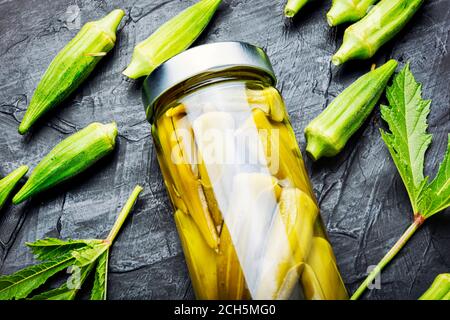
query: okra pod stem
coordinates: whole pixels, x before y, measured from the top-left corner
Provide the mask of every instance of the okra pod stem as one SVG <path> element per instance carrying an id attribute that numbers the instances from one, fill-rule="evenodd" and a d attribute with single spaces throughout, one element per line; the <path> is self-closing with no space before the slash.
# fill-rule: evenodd
<path id="1" fill-rule="evenodd" d="M 44 74 L 35 91 L 22 121 L 18 130 L 20 134 L 25 134 L 30 128 L 40 117 L 60 103 L 72 93 L 88 76 L 94 69 L 103 56 L 113 48 L 116 40 L 116 30 L 124 14 L 124 10 L 116 9 L 103 18 L 99 20 L 86 23 L 79 32 L 58 54 L 53 60 Z"/>
<path id="2" fill-rule="evenodd" d="M 394 60 L 390 60 L 382 66 L 362 76 L 347 88 L 337 97 L 332 102 L 321 114 L 309 123 L 305 130 L 305 134 L 307 142 L 307 146 L 306 150 L 310 157 L 315 161 L 324 156 L 329 157 L 336 155 L 342 150 L 349 139 L 361 126 L 374 108 L 390 78 L 394 72 L 398 63 Z"/>
<path id="3" fill-rule="evenodd" d="M 17 204 L 74 176 L 85 170 L 101 158 L 112 151 L 115 146 L 115 140 L 118 132 L 116 123 L 109 124 L 93 123 L 62 141 L 47 154 L 34 169 L 25 185 L 20 190 L 13 199 L 13 203 Z"/>
<path id="4" fill-rule="evenodd" d="M 419 299 L 420 300 L 448 300 L 449 295 L 450 291 L 450 274 L 439 274 L 435 279 L 430 287 Z"/>
<path id="5" fill-rule="evenodd" d="M 372 5 L 379 0 L 333 0 L 332 6 L 327 14 L 327 21 L 330 26 L 336 26 L 343 23 L 352 22 L 358 21 L 366 15 L 369 9 Z"/>
<path id="6" fill-rule="evenodd" d="M 167 60 L 188 48 L 198 37 L 206 27 L 214 14 L 222 0 L 201 0 L 194 5 L 186 9 L 163 25 L 147 39 L 141 42 L 135 47 L 131 61 L 127 68 L 122 73 L 130 78 L 135 79 L 148 75 L 161 64 Z"/>
<path id="7" fill-rule="evenodd" d="M 28 166 L 21 166 L 2 179 L 0 181 L 0 211 L 13 190 L 21 178 L 26 174 L 28 170 Z"/>
<path id="8" fill-rule="evenodd" d="M 373 7 L 366 16 L 356 23 L 348 27 L 345 31 L 342 45 L 332 59 L 333 64 L 338 65 L 342 64 L 349 60 L 356 59 L 366 59 L 372 57 L 381 46 L 391 39 L 401 30 L 417 11 L 425 0 L 383 0 Z"/>
<path id="9" fill-rule="evenodd" d="M 288 0 L 286 5 L 284 11 L 286 17 L 291 18 L 295 16 L 306 3 L 310 1 L 311 0 Z"/>

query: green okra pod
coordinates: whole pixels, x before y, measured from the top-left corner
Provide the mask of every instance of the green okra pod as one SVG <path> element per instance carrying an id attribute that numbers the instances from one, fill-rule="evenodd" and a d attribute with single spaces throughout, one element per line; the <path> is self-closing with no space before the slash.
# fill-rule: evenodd
<path id="1" fill-rule="evenodd" d="M 450 274 L 439 274 L 435 279 L 430 287 L 419 299 L 420 300 L 449 300 L 450 298 Z"/>
<path id="2" fill-rule="evenodd" d="M 311 1 L 312 0 L 288 0 L 286 5 L 284 11 L 286 17 L 291 18 L 295 16 L 304 6 L 307 3 Z"/>
<path id="3" fill-rule="evenodd" d="M 36 121 L 44 114 L 59 104 L 66 98 L 85 80 L 105 54 L 113 48 L 116 40 L 116 30 L 124 14 L 124 10 L 116 9 L 103 18 L 99 20 L 86 23 L 77 34 L 57 55 L 50 64 L 39 83 L 32 97 L 26 112 L 18 130 L 20 134 L 25 134 Z"/>
<path id="4" fill-rule="evenodd" d="M 122 73 L 128 77 L 134 79 L 148 75 L 161 64 L 167 60 L 188 48 L 198 37 L 206 27 L 220 4 L 222 0 L 201 0 L 180 13 L 157 29 L 150 37 L 136 45 L 134 49 L 131 61 L 127 68 Z"/>
<path id="5" fill-rule="evenodd" d="M 13 190 L 21 178 L 26 174 L 28 170 L 28 166 L 21 166 L 2 179 L 0 181 L 0 211 Z"/>
<path id="6" fill-rule="evenodd" d="M 366 59 L 372 57 L 381 46 L 391 39 L 401 30 L 417 11 L 425 0 L 382 0 L 374 6 L 364 18 L 349 27 L 345 30 L 343 42 L 341 47 L 332 58 L 333 64 L 339 65 L 349 60 L 356 59 Z"/>
<path id="7" fill-rule="evenodd" d="M 115 140 L 118 132 L 116 123 L 113 122 L 109 124 L 93 123 L 62 141 L 57 145 L 40 161 L 31 174 L 28 180 L 15 196 L 12 203 L 17 204 L 72 177 L 85 170 L 101 158 L 112 151 L 115 146 Z"/>
<path id="8" fill-rule="evenodd" d="M 315 161 L 324 156 L 329 157 L 333 156 L 339 153 L 353 134 L 358 130 L 369 115 L 380 97 L 397 66 L 396 60 L 390 60 L 382 66 L 362 76 L 358 79 L 333 100 L 327 108 L 317 117 L 309 123 L 305 130 L 305 135 L 307 142 L 306 150 L 310 157 Z"/>
<path id="9" fill-rule="evenodd" d="M 354 22 L 359 20 L 365 16 L 372 5 L 379 0 L 332 0 L 332 6 L 327 14 L 327 21 L 330 26 L 336 26 L 343 23 Z"/>

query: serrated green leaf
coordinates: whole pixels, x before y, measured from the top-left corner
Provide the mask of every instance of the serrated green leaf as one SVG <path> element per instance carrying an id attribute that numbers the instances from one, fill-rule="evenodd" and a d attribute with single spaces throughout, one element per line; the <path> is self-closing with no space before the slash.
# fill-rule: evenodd
<path id="1" fill-rule="evenodd" d="M 106 300 L 107 288 L 108 261 L 109 257 L 109 248 L 99 257 L 96 268 L 94 283 L 90 298 L 90 300 Z"/>
<path id="2" fill-rule="evenodd" d="M 58 288 L 44 292 L 40 294 L 34 296 L 29 300 L 74 300 L 76 296 L 84 282 L 89 275 L 93 268 L 93 265 L 89 265 L 83 268 L 76 267 L 72 268 L 71 272 L 72 274 L 64 284 Z"/>
<path id="3" fill-rule="evenodd" d="M 436 175 L 432 182 L 427 185 L 423 190 L 420 196 L 419 207 L 422 215 L 427 218 L 435 214 L 440 211 L 444 210 L 450 206 L 450 133 L 448 137 L 447 151 Z"/>
<path id="4" fill-rule="evenodd" d="M 71 250 L 78 249 L 87 246 L 92 246 L 97 243 L 101 243 L 101 240 L 62 240 L 55 238 L 44 238 L 31 243 L 26 243 L 26 244 L 37 258 L 42 261 L 48 260 L 52 260 L 63 255 L 69 254 Z"/>
<path id="5" fill-rule="evenodd" d="M 74 300 L 76 295 L 79 291 L 76 289 L 69 289 L 64 285 L 60 287 L 43 293 L 32 297 L 28 300 Z"/>
<path id="6" fill-rule="evenodd" d="M 0 277 L 0 300 L 5 300 L 26 298 L 32 291 L 42 285 L 49 278 L 58 272 L 74 264 L 75 260 L 71 255 L 66 255 L 52 261 L 46 262 L 25 268 L 11 275 L 4 276 Z"/>
<path id="7" fill-rule="evenodd" d="M 387 146 L 407 190 L 414 212 L 418 213 L 419 209 L 418 204 L 419 196 L 426 183 L 423 174 L 425 152 L 431 142 L 432 136 L 427 133 L 427 117 L 430 111 L 431 100 L 423 100 L 421 96 L 421 85 L 417 83 L 409 68 L 409 63 L 400 73 L 396 75 L 391 86 L 388 87 L 386 93 L 390 106 L 381 106 L 381 111 L 382 117 L 389 125 L 390 133 L 380 130 L 384 141 Z"/>
<path id="8" fill-rule="evenodd" d="M 92 245 L 94 246 L 89 246 L 78 249 L 72 251 L 72 255 L 76 260 L 76 266 L 82 267 L 95 263 L 100 256 L 110 247 L 110 243 L 104 241 L 100 241 L 102 242 Z"/>
<path id="9" fill-rule="evenodd" d="M 106 240 L 63 240 L 52 238 L 43 239 L 27 244 L 39 259 L 48 261 L 21 270 L 11 275 L 0 277 L 0 300 L 25 298 L 34 290 L 39 287 L 54 274 L 70 266 L 80 268 L 81 275 L 77 278 L 74 274 L 70 277 L 68 282 L 60 287 L 40 294 L 31 299 L 64 300 L 73 299 L 82 284 L 94 266 L 97 266 L 94 288 L 92 294 L 92 299 L 106 299 L 106 291 L 108 260 L 108 250 L 114 240 L 142 189 L 143 188 L 137 185 L 122 211 L 121 211 Z M 75 287 L 69 286 L 70 281 L 80 279 L 80 285 Z"/>

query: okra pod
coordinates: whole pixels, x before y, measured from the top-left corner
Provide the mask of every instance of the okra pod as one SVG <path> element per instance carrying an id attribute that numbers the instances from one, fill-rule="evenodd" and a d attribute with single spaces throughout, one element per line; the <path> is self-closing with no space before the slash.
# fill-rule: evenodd
<path id="1" fill-rule="evenodd" d="M 217 266 L 218 286 L 219 300 L 243 300 L 251 298 L 248 290 L 243 272 L 230 234 L 227 226 L 224 223 L 220 238 L 219 251 L 217 255 Z"/>
<path id="2" fill-rule="evenodd" d="M 199 178 L 201 182 L 202 187 L 205 198 L 208 204 L 208 207 L 217 230 L 219 233 L 223 223 L 223 219 L 222 215 L 220 211 L 219 205 L 216 200 L 213 185 L 209 177 L 208 170 L 205 163 L 203 159 L 199 159 L 201 160 L 198 165 L 199 174 Z"/>
<path id="3" fill-rule="evenodd" d="M 293 185 L 305 192 L 313 195 L 312 189 L 309 186 L 309 179 L 303 165 L 303 161 L 295 139 L 295 135 L 285 123 L 280 123 L 269 120 L 264 112 L 259 108 L 252 109 L 252 118 L 239 130 L 254 130 L 255 125 L 258 130 L 258 134 L 263 148 L 263 152 L 266 156 L 268 169 L 273 176 L 280 180 L 290 181 Z M 301 168 L 298 170 L 291 170 L 294 168 Z"/>
<path id="4" fill-rule="evenodd" d="M 123 10 L 116 9 L 100 20 L 89 22 L 84 25 L 79 32 L 57 55 L 53 60 L 44 74 L 35 91 L 22 121 L 18 130 L 20 134 L 25 134 L 30 128 L 40 117 L 63 101 L 85 80 L 105 54 L 113 48 L 116 40 L 116 30 L 124 14 Z"/>
<path id="5" fill-rule="evenodd" d="M 262 90 L 255 90 L 247 89 L 246 92 L 247 96 L 247 100 L 252 109 L 256 107 L 260 109 L 265 113 L 269 115 L 270 119 L 277 122 L 281 122 L 287 118 L 285 110 L 285 106 L 283 101 L 279 93 L 274 87 L 269 87 Z"/>
<path id="6" fill-rule="evenodd" d="M 184 143 L 180 145 L 177 135 L 174 133 L 175 129 L 172 117 L 162 116 L 157 123 L 157 133 L 162 149 L 162 154 L 167 160 L 167 166 L 174 183 L 173 187 L 174 188 L 175 197 L 179 197 L 187 209 L 187 214 L 191 215 L 194 221 L 197 225 L 207 244 L 213 249 L 217 249 L 219 240 L 219 236 L 217 230 L 206 202 L 205 195 L 201 183 L 196 174 L 192 169 L 190 161 L 184 158 L 185 153 L 191 153 L 192 150 L 183 150 Z M 186 198 L 190 200 L 185 202 Z"/>
<path id="7" fill-rule="evenodd" d="M 215 251 L 208 246 L 196 224 L 193 220 L 190 215 L 179 210 L 177 210 L 174 215 L 175 221 L 179 235 L 192 283 L 197 299 L 204 300 L 214 300 L 218 299 L 217 266 L 217 261 Z"/>
<path id="8" fill-rule="evenodd" d="M 314 224 L 317 218 L 319 211 L 315 203 L 307 194 L 296 188 L 283 188 L 281 192 L 278 208 L 272 223 L 272 227 L 270 233 L 264 261 L 261 270 L 261 281 L 256 294 L 257 298 L 282 299 L 288 299 L 290 296 L 300 276 L 303 265 L 310 252 L 313 236 Z"/>
<path id="9" fill-rule="evenodd" d="M 200 184 L 199 194 L 202 204 L 206 200 L 209 213 L 208 215 L 212 220 L 218 233 L 223 221 L 218 205 L 215 199 L 214 193 L 205 164 L 200 154 L 197 149 L 192 126 L 186 114 L 172 115 L 172 121 L 175 135 L 177 139 L 179 149 L 185 165 L 189 165 L 191 174 L 182 174 L 182 178 L 186 179 L 190 176 Z M 183 164 L 177 164 L 178 169 L 181 170 Z M 188 171 L 188 166 L 184 166 Z M 200 118 L 199 121 L 200 121 L 205 118 Z"/>
<path id="10" fill-rule="evenodd" d="M 366 59 L 372 57 L 381 46 L 391 39 L 401 30 L 417 11 L 425 0 L 382 0 L 376 5 L 370 11 L 366 16 L 356 23 L 348 27 L 345 31 L 342 45 L 332 59 L 333 64 L 338 65 L 352 59 Z"/>
<path id="11" fill-rule="evenodd" d="M 310 157 L 315 161 L 324 156 L 329 157 L 333 156 L 339 153 L 353 134 L 359 129 L 371 112 L 381 95 L 390 78 L 394 72 L 398 63 L 394 60 L 390 60 L 382 66 L 362 76 L 347 88 L 337 97 L 332 102 L 321 114 L 309 123 L 305 130 L 305 134 L 307 142 L 306 150 Z"/>
<path id="12" fill-rule="evenodd" d="M 164 24 L 157 30 L 150 37 L 136 45 L 129 65 L 122 73 L 128 77 L 134 79 L 148 75 L 161 64 L 167 60 L 188 48 L 198 37 L 206 27 L 214 14 L 222 0 L 201 0 L 194 5 L 186 9 L 176 16 Z"/>
<path id="13" fill-rule="evenodd" d="M 430 287 L 419 299 L 420 300 L 448 300 L 450 297 L 449 295 L 450 291 L 450 274 L 439 274 L 435 279 Z"/>
<path id="14" fill-rule="evenodd" d="M 21 166 L 2 179 L 0 181 L 0 211 L 13 190 L 21 178 L 26 174 L 28 170 L 28 166 Z"/>
<path id="15" fill-rule="evenodd" d="M 155 142 L 155 148 L 157 151 L 157 157 L 168 193 L 170 199 L 176 211 L 178 209 L 184 212 L 188 212 L 187 207 L 181 196 L 176 188 L 174 180 L 175 176 L 174 176 L 173 172 L 175 172 L 174 165 L 171 159 L 171 155 L 164 153 L 164 149 L 170 148 L 171 147 L 164 142 L 166 141 L 161 141 L 155 124 L 153 124 L 151 128 L 152 135 Z M 163 142 L 166 145 L 163 148 Z"/>
<path id="16" fill-rule="evenodd" d="M 295 16 L 304 6 L 307 3 L 311 1 L 312 0 L 288 0 L 286 5 L 284 11 L 286 17 L 291 18 Z"/>
<path id="17" fill-rule="evenodd" d="M 17 204 L 74 176 L 85 170 L 101 158 L 112 151 L 115 146 L 115 140 L 118 132 L 116 123 L 109 124 L 93 123 L 62 141 L 51 150 L 39 163 L 32 172 L 28 180 L 13 199 L 13 203 Z"/>
<path id="18" fill-rule="evenodd" d="M 365 16 L 372 5 L 379 0 L 332 0 L 332 6 L 327 14 L 327 21 L 330 26 L 336 26 L 343 23 L 354 22 L 358 21 Z"/>
<path id="19" fill-rule="evenodd" d="M 327 240 L 321 237 L 314 237 L 312 241 L 312 247 L 308 258 L 304 267 L 301 280 L 306 300 L 348 300 L 348 293 L 337 269 L 336 261 L 331 246 Z"/>

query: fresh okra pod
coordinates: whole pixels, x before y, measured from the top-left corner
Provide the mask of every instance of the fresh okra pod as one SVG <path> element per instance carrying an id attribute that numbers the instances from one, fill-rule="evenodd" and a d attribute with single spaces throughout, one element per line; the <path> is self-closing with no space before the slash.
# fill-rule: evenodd
<path id="1" fill-rule="evenodd" d="M 284 10 L 285 14 L 286 17 L 291 18 L 295 16 L 300 10 L 302 8 L 303 8 L 305 4 L 311 1 L 312 0 L 288 0 Z"/>
<path id="2" fill-rule="evenodd" d="M 19 134 L 25 134 L 30 128 L 41 116 L 60 103 L 72 93 L 88 76 L 93 70 L 102 57 L 113 48 L 116 40 L 116 30 L 124 14 L 124 10 L 116 9 L 103 18 L 99 20 L 86 23 L 79 32 L 58 54 L 53 60 L 39 83 L 35 91 L 22 121 L 19 127 Z"/>
<path id="3" fill-rule="evenodd" d="M 307 145 L 306 151 L 310 156 L 315 161 L 324 156 L 329 157 L 336 155 L 343 149 L 346 143 L 354 133 L 358 130 L 369 115 L 380 97 L 384 89 L 397 66 L 396 60 L 390 60 L 382 66 L 362 76 L 347 88 L 337 97 L 332 102 L 321 114 L 309 123 L 305 130 Z"/>
<path id="4" fill-rule="evenodd" d="M 425 0 L 381 0 L 366 16 L 356 23 L 348 27 L 345 31 L 342 45 L 332 59 L 333 64 L 338 65 L 342 64 L 351 59 L 366 59 L 372 57 L 381 46 L 391 39 L 401 30 L 417 11 Z"/>
<path id="5" fill-rule="evenodd" d="M 76 133 L 67 138 L 54 147 L 40 162 L 35 168 L 26 183 L 13 199 L 13 203 L 17 204 L 76 175 L 89 167 L 101 158 L 112 151 L 115 146 L 115 140 L 118 132 L 116 123 L 109 124 L 93 123 Z"/>
<path id="6" fill-rule="evenodd" d="M 327 14 L 327 21 L 330 26 L 336 26 L 343 23 L 351 22 L 355 22 L 359 20 L 365 16 L 372 5 L 379 0 L 332 0 L 332 6 Z"/>
<path id="7" fill-rule="evenodd" d="M 188 48 L 198 37 L 206 27 L 222 0 L 200 0 L 198 3 L 186 9 L 176 16 L 164 24 L 148 38 L 137 45 L 134 50 L 131 62 L 122 73 L 128 77 L 134 79 L 148 75 L 161 64 L 167 60 Z"/>
<path id="8" fill-rule="evenodd" d="M 435 279 L 430 287 L 419 299 L 420 300 L 450 300 L 450 274 L 439 274 Z"/>
<path id="9" fill-rule="evenodd" d="M 28 171 L 28 166 L 21 166 L 2 179 L 0 181 L 0 211 L 11 193 L 12 192 L 19 181 Z"/>

